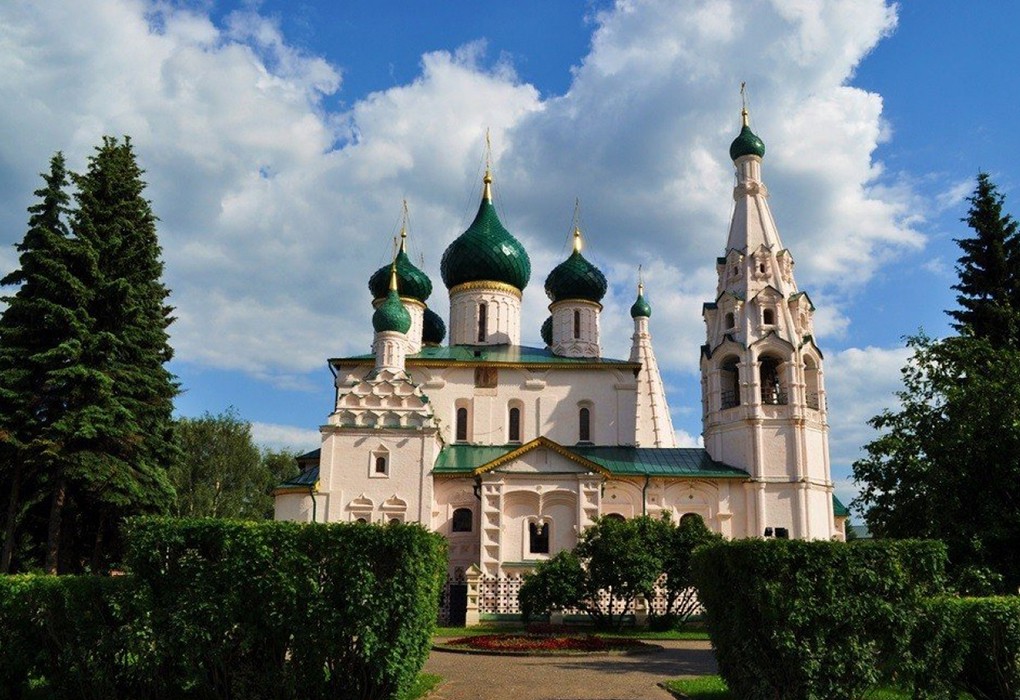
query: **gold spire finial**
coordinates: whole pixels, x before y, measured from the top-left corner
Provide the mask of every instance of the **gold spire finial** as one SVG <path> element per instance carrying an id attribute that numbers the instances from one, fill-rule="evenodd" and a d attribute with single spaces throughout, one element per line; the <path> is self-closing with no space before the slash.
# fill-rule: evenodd
<path id="1" fill-rule="evenodd" d="M 391 265 L 391 273 L 390 277 L 389 290 L 392 292 L 398 292 L 397 275 L 397 267 L 395 258 Z"/>
<path id="2" fill-rule="evenodd" d="M 405 253 L 406 253 L 407 226 L 408 222 L 408 211 L 407 200 L 403 199 L 403 213 L 400 234 L 400 244 L 399 251 Z"/>
<path id="3" fill-rule="evenodd" d="M 484 186 L 483 191 L 483 199 L 487 201 L 492 201 L 491 185 L 492 181 L 491 170 L 491 146 L 490 133 L 488 127 L 486 129 L 485 173 L 483 179 Z"/>
<path id="4" fill-rule="evenodd" d="M 582 236 L 579 223 L 579 215 L 580 205 L 579 198 L 575 198 L 575 207 L 573 219 L 573 251 L 580 254 L 582 245 Z"/>
<path id="5" fill-rule="evenodd" d="M 639 276 L 638 291 L 638 295 L 641 296 L 643 295 L 644 286 L 643 281 L 642 265 L 639 265 L 639 271 L 638 269 Z"/>
<path id="6" fill-rule="evenodd" d="M 746 87 L 746 82 L 741 82 L 740 92 L 742 103 L 742 108 L 741 112 L 742 118 L 742 124 L 745 128 L 749 126 L 749 112 L 747 108 Z"/>

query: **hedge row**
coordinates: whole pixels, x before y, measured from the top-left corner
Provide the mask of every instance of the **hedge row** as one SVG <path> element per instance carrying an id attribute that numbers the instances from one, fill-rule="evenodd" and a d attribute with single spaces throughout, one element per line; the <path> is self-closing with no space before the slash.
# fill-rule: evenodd
<path id="1" fill-rule="evenodd" d="M 942 592 L 946 552 L 941 543 L 914 541 L 881 541 L 854 543 L 775 540 L 743 540 L 713 544 L 696 551 L 693 563 L 695 580 L 722 676 L 735 696 L 746 700 L 800 700 L 858 698 L 893 668 L 888 665 L 906 657 L 924 598 Z"/>
<path id="2" fill-rule="evenodd" d="M 915 638 L 909 663 L 905 664 L 908 679 L 912 681 L 917 700 L 956 698 L 961 691 L 968 692 L 978 700 L 1020 700 L 1020 596 L 981 598 L 933 598 L 924 605 Z"/>
<path id="3" fill-rule="evenodd" d="M 445 542 L 418 526 L 312 525 L 195 520 L 148 519 L 134 522 L 128 529 L 128 576 L 113 580 L 83 577 L 10 577 L 0 589 L 0 622 L 4 630 L 0 679 L 15 698 L 33 677 L 44 676 L 58 697 L 233 698 L 287 700 L 291 698 L 384 699 L 395 697 L 410 686 L 427 657 L 445 565 Z"/>

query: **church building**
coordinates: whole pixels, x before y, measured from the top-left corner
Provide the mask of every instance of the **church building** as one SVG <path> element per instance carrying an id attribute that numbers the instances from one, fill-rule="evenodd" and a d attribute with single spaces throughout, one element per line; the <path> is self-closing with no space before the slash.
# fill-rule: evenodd
<path id="1" fill-rule="evenodd" d="M 762 169 L 765 145 L 750 129 L 745 109 L 742 128 L 729 150 L 736 172 L 732 221 L 722 256 L 717 259 L 718 285 L 715 298 L 704 305 L 706 341 L 700 350 L 704 449 L 678 447 L 652 343 L 653 312 L 641 284 L 630 312 L 634 327 L 629 358 L 603 357 L 600 332 L 607 278 L 583 255 L 583 233 L 575 226 L 573 252 L 544 278 L 550 314 L 546 319 L 521 319 L 521 302 L 533 272 L 526 249 L 501 223 L 492 202 L 492 175 L 486 170 L 478 212 L 469 228 L 444 251 L 440 272 L 449 297 L 449 341 L 443 319 L 429 303 L 434 285 L 406 254 L 406 228 L 395 260 L 371 276 L 374 340 L 371 354 L 329 359 L 336 393 L 334 409 L 321 428 L 321 448 L 300 458 L 303 472 L 274 491 L 276 519 L 302 521 L 416 522 L 444 535 L 450 543 L 450 576 L 459 578 L 472 565 L 486 577 L 514 577 L 576 542 L 579 533 L 597 518 L 696 514 L 711 529 L 730 538 L 756 537 L 844 539 L 847 511 L 832 495 L 822 353 L 813 339 L 811 299 L 795 284 L 793 255 L 782 244 L 768 204 Z M 545 347 L 521 346 L 521 325 L 540 328 Z"/>

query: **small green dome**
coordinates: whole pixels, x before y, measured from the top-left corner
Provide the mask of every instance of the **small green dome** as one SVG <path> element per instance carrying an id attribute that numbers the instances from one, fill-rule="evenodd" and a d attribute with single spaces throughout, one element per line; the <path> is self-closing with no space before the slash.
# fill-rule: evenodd
<path id="1" fill-rule="evenodd" d="M 432 292 L 432 284 L 428 276 L 413 264 L 402 246 L 395 260 L 399 287 L 403 296 L 425 302 Z M 384 298 L 388 295 L 391 266 L 389 264 L 380 268 L 371 276 L 368 285 L 374 299 Z"/>
<path id="2" fill-rule="evenodd" d="M 553 321 L 552 316 L 549 316 L 543 323 L 540 331 L 542 339 L 548 347 L 552 345 L 552 329 Z"/>
<path id="3" fill-rule="evenodd" d="M 375 311 L 372 317 L 372 322 L 375 332 L 395 331 L 406 334 L 411 325 L 410 315 L 402 303 L 396 290 L 390 290 L 384 300 Z"/>
<path id="4" fill-rule="evenodd" d="M 651 316 L 651 308 L 649 304 L 643 297 L 643 293 L 639 291 L 637 299 L 632 306 L 630 311 L 632 318 L 644 317 L 647 318 Z"/>
<path id="5" fill-rule="evenodd" d="M 445 338 L 446 332 L 446 327 L 442 318 L 435 312 L 428 308 L 425 308 L 423 318 L 423 327 L 422 340 L 425 345 L 440 345 Z"/>
<path id="6" fill-rule="evenodd" d="M 599 303 L 605 295 L 607 290 L 607 280 L 600 270 L 584 258 L 580 251 L 575 249 L 568 259 L 554 268 L 547 278 L 545 284 L 545 291 L 550 300 L 554 302 L 570 299 L 580 299 Z"/>
<path id="7" fill-rule="evenodd" d="M 755 155 L 759 157 L 763 157 L 765 153 L 765 146 L 761 139 L 751 131 L 750 127 L 745 124 L 742 128 L 740 133 L 730 146 L 730 156 L 735 162 L 738 158 L 749 155 Z"/>
<path id="8" fill-rule="evenodd" d="M 445 286 L 449 289 L 461 284 L 474 281 L 495 281 L 504 283 L 522 291 L 529 281 L 531 272 L 530 260 L 522 244 L 504 228 L 497 215 L 489 194 L 489 180 L 487 176 L 486 191 L 475 219 L 465 232 L 451 243 L 444 253 L 441 262 L 441 273 Z"/>

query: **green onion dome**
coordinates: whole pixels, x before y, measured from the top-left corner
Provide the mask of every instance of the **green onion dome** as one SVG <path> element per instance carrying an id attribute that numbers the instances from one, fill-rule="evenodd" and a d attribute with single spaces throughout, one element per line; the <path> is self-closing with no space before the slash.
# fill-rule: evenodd
<path id="1" fill-rule="evenodd" d="M 549 316 L 543 323 L 540 331 L 542 339 L 548 347 L 552 345 L 552 329 L 553 321 L 552 316 Z"/>
<path id="2" fill-rule="evenodd" d="M 406 244 L 402 241 L 400 250 L 395 260 L 399 288 L 403 296 L 425 302 L 432 292 L 432 284 L 427 275 L 413 264 L 406 252 Z M 374 299 L 385 298 L 388 294 L 391 265 L 387 265 L 380 268 L 371 276 L 368 285 Z M 402 238 L 407 237 L 402 232 Z"/>
<path id="3" fill-rule="evenodd" d="M 372 322 L 375 332 L 395 331 L 406 334 L 411 325 L 410 315 L 402 303 L 394 284 L 384 300 L 375 311 L 372 317 Z"/>
<path id="4" fill-rule="evenodd" d="M 522 291 L 529 281 L 531 272 L 530 260 L 522 244 L 504 228 L 499 220 L 492 202 L 490 186 L 491 178 L 486 172 L 484 193 L 480 207 L 474 220 L 465 232 L 451 243 L 444 253 L 441 262 L 441 274 L 445 285 L 449 290 L 463 283 L 478 281 L 493 281 L 507 284 Z"/>
<path id="5" fill-rule="evenodd" d="M 568 299 L 578 299 L 596 302 L 600 302 L 607 292 L 607 280 L 600 270 L 583 257 L 580 251 L 581 236 L 579 229 L 574 230 L 574 250 L 568 259 L 555 267 L 546 279 L 545 286 L 546 294 L 553 303 Z"/>
<path id="6" fill-rule="evenodd" d="M 748 115 L 745 109 L 742 114 L 743 118 L 743 125 L 741 131 L 730 147 L 730 156 L 735 162 L 738 158 L 749 155 L 755 155 L 760 158 L 764 156 L 765 152 L 765 146 L 763 142 L 750 128 L 747 120 Z"/>
<path id="7" fill-rule="evenodd" d="M 445 338 L 446 332 L 446 327 L 442 318 L 435 312 L 428 308 L 425 308 L 423 318 L 423 325 L 422 340 L 425 345 L 440 345 Z"/>
<path id="8" fill-rule="evenodd" d="M 630 311 L 632 318 L 644 317 L 647 318 L 651 316 L 651 308 L 649 304 L 643 297 L 643 284 L 640 284 L 637 298 L 632 306 Z"/>

